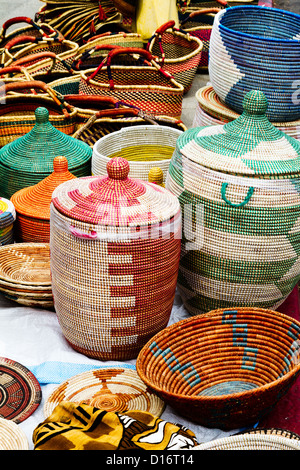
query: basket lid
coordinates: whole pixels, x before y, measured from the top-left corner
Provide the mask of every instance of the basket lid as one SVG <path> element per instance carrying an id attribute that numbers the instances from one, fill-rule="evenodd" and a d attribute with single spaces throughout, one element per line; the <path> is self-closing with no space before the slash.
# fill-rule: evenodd
<path id="1" fill-rule="evenodd" d="M 130 167 L 128 161 L 121 157 L 114 157 L 107 164 L 107 176 L 98 176 L 82 177 L 62 184 L 54 190 L 52 200 L 54 206 L 61 213 L 73 219 L 98 225 L 127 227 L 146 226 L 166 221 L 180 213 L 180 206 L 177 197 L 164 188 L 156 184 L 128 177 Z"/>
<path id="2" fill-rule="evenodd" d="M 92 153 L 92 148 L 82 141 L 80 141 L 56 129 L 49 121 L 49 110 L 43 107 L 38 107 L 35 111 L 35 118 L 36 122 L 34 126 L 28 133 L 5 145 L 0 151 L 0 163 L 9 168 L 15 170 L 22 170 L 22 172 L 41 173 L 46 173 L 50 174 L 53 170 L 53 160 L 58 155 L 64 155 L 68 161 L 69 169 L 78 168 L 91 159 Z"/>
<path id="3" fill-rule="evenodd" d="M 271 176 L 299 174 L 300 170 L 300 142 L 284 133 L 273 125 L 265 115 L 268 104 L 267 99 L 263 92 L 255 90 L 246 94 L 243 101 L 243 113 L 236 119 L 223 125 L 217 125 L 194 129 L 188 132 L 190 136 L 180 136 L 177 141 L 180 152 L 191 160 L 211 169 L 228 173 L 251 176 L 260 175 Z"/>
<path id="4" fill-rule="evenodd" d="M 31 217 L 49 220 L 50 218 L 50 207 L 53 190 L 63 182 L 77 178 L 73 174 L 68 171 L 68 160 L 63 156 L 57 156 L 53 161 L 53 167 L 54 171 L 47 177 L 34 185 L 17 191 L 11 198 L 11 202 L 13 203 L 17 213 Z"/>

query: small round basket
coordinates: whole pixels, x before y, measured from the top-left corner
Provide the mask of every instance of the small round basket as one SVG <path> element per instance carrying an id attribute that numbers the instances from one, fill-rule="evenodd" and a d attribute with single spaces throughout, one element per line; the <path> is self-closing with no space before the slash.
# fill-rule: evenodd
<path id="1" fill-rule="evenodd" d="M 181 415 L 206 427 L 230 430 L 253 425 L 271 411 L 273 407 L 288 390 L 300 372 L 299 352 L 300 323 L 285 315 L 271 310 L 255 308 L 237 308 L 225 310 L 220 309 L 179 321 L 158 333 L 143 347 L 138 356 L 136 366 L 138 374 L 146 384 Z"/>
<path id="2" fill-rule="evenodd" d="M 163 171 L 165 180 L 169 166 L 176 144 L 177 138 L 183 133 L 180 129 L 176 129 L 168 126 L 163 126 L 141 125 L 128 128 L 123 128 L 99 139 L 95 144 L 93 148 L 92 163 L 92 174 L 102 176 L 107 174 L 106 166 L 113 157 L 121 157 L 126 159 L 129 163 L 130 169 L 129 176 L 133 178 L 137 178 L 148 182 L 148 174 L 152 167 L 159 167 Z"/>

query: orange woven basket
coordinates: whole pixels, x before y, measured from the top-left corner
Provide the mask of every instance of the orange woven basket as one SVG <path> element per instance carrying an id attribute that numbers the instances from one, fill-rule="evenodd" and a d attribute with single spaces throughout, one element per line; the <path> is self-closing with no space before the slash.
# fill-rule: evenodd
<path id="1" fill-rule="evenodd" d="M 35 185 L 19 190 L 11 197 L 11 201 L 16 209 L 15 238 L 17 242 L 41 242 L 48 243 L 50 240 L 50 207 L 53 190 L 62 183 L 69 180 L 77 178 L 68 171 L 68 161 L 64 156 L 59 156 L 54 159 L 53 164 L 54 172 L 47 177 Z"/>

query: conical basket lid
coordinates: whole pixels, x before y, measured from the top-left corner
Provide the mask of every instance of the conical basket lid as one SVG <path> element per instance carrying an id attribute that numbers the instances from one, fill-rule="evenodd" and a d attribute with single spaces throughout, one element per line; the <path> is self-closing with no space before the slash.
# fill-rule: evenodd
<path id="1" fill-rule="evenodd" d="M 156 224 L 168 220 L 180 212 L 179 201 L 172 193 L 158 185 L 140 180 L 127 177 L 130 167 L 128 161 L 120 157 L 114 157 L 107 164 L 107 176 L 84 177 L 69 181 L 62 184 L 54 190 L 52 200 L 55 207 L 59 212 L 73 219 L 98 225 L 119 226 L 126 227 Z"/>
<path id="2" fill-rule="evenodd" d="M 50 207 L 53 190 L 63 182 L 77 178 L 68 171 L 68 162 L 66 158 L 62 156 L 59 156 L 54 159 L 53 164 L 54 171 L 47 177 L 35 185 L 27 188 L 22 189 L 14 194 L 11 198 L 11 202 L 13 203 L 17 213 L 31 217 L 50 220 Z"/>
<path id="3" fill-rule="evenodd" d="M 11 169 L 33 174 L 40 173 L 50 174 L 53 170 L 53 160 L 58 155 L 63 155 L 67 158 L 69 169 L 77 168 L 83 165 L 92 158 L 92 149 L 85 143 L 65 134 L 54 127 L 49 121 L 49 112 L 45 107 L 40 107 L 35 110 L 36 125 L 29 132 L 10 143 L 5 145 L 0 151 L 0 164 Z"/>
<path id="4" fill-rule="evenodd" d="M 209 126 L 202 128 L 191 129 L 178 137 L 177 144 L 181 154 L 205 167 L 215 170 L 228 173 L 249 176 L 273 176 L 299 174 L 300 170 L 300 142 L 277 129 L 266 117 L 268 102 L 263 92 L 255 90 L 247 93 L 243 101 L 244 112 L 235 120 L 224 125 Z"/>

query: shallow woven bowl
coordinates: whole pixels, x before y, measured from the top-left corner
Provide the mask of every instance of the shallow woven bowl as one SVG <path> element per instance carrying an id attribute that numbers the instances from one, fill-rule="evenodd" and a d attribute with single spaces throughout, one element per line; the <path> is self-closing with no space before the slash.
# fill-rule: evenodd
<path id="1" fill-rule="evenodd" d="M 5 450 L 29 450 L 29 443 L 25 433 L 19 426 L 19 425 L 12 421 L 4 418 L 0 418 L 0 451 Z"/>
<path id="2" fill-rule="evenodd" d="M 220 309 L 179 321 L 158 333 L 143 347 L 138 356 L 136 366 L 138 374 L 146 384 L 181 415 L 204 426 L 228 430 L 253 425 L 271 411 L 273 407 L 288 390 L 300 372 L 299 353 L 300 323 L 285 315 L 271 310 L 255 308 L 237 308 L 225 310 Z"/>

